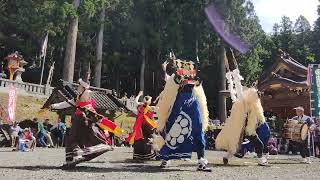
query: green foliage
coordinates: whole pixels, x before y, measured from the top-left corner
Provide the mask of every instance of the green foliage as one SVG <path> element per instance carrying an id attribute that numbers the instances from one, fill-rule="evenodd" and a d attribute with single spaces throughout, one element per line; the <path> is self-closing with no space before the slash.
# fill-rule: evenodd
<path id="1" fill-rule="evenodd" d="M 315 62 L 320 63 L 320 39 L 319 41 L 320 37 L 320 4 L 319 2 L 318 9 L 318 16 L 319 16 L 315 23 L 314 27 L 314 31 L 312 33 L 311 47 L 312 51 L 314 54 L 314 56 Z"/>
<path id="2" fill-rule="evenodd" d="M 303 33 L 307 32 L 311 30 L 311 26 L 307 19 L 304 16 L 300 15 L 296 21 L 294 28 L 294 31 L 297 33 Z"/>
<path id="3" fill-rule="evenodd" d="M 239 66 L 240 66 L 240 71 L 245 78 L 245 84 L 250 86 L 252 82 L 253 82 L 257 79 L 259 74 L 261 73 L 262 67 L 261 63 L 260 56 L 267 53 L 265 49 L 259 44 L 255 47 L 255 48 L 243 57 L 241 58 L 242 60 Z"/>
<path id="4" fill-rule="evenodd" d="M 69 17 L 73 18 L 78 16 L 77 13 L 77 12 L 74 8 L 72 4 L 73 3 L 65 2 L 62 4 L 61 11 L 63 13 L 64 17 Z"/>
<path id="5" fill-rule="evenodd" d="M 313 63 L 315 60 L 315 56 L 314 47 L 317 47 L 315 40 L 316 26 L 314 31 L 311 30 L 311 26 L 307 19 L 303 16 L 299 16 L 293 27 L 293 22 L 289 18 L 284 16 L 280 24 L 274 24 L 273 33 L 271 37 L 274 43 L 274 48 L 280 48 L 285 51 L 289 53 L 292 57 L 301 63 L 307 66 L 308 63 Z"/>

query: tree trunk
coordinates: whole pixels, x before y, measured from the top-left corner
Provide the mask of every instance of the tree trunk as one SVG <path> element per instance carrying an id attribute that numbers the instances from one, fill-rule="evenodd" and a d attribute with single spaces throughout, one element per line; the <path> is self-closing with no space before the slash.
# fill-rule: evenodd
<path id="1" fill-rule="evenodd" d="M 141 54 L 142 56 L 141 68 L 140 75 L 140 91 L 144 91 L 144 79 L 145 79 L 144 77 L 145 73 L 145 69 L 146 59 L 144 58 L 146 58 L 145 54 L 146 56 L 145 47 L 143 43 L 142 48 Z"/>
<path id="2" fill-rule="evenodd" d="M 103 43 L 104 27 L 105 13 L 105 9 L 103 8 L 100 15 L 100 29 L 98 35 L 96 51 L 97 53 L 97 59 L 95 64 L 94 73 L 95 71 L 94 78 L 94 85 L 97 87 L 101 87 L 101 75 L 102 61 Z"/>
<path id="3" fill-rule="evenodd" d="M 226 73 L 225 64 L 226 52 L 222 41 L 219 50 L 219 60 L 220 78 L 220 84 L 219 101 L 219 118 L 221 122 L 225 122 L 227 116 L 226 109 L 226 98 L 222 92 L 220 91 L 225 91 L 226 89 L 226 79 L 225 75 Z"/>
<path id="4" fill-rule="evenodd" d="M 66 48 L 65 53 L 64 61 L 63 74 L 63 78 L 64 80 L 69 82 L 73 82 L 74 72 L 75 56 L 76 50 L 76 46 L 78 27 L 78 17 L 75 17 L 71 19 L 68 32 Z M 73 7 L 77 10 L 79 6 L 80 2 L 80 0 L 73 0 Z"/>

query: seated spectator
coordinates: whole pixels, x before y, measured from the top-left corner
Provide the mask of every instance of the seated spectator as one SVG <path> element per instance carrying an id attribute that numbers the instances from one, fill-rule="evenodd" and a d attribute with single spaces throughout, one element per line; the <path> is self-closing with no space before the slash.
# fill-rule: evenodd
<path id="1" fill-rule="evenodd" d="M 50 129 L 53 135 L 57 137 L 57 147 L 59 147 L 63 146 L 64 142 L 64 139 L 66 131 L 66 127 L 64 123 L 62 122 L 60 116 L 57 121 L 57 124 Z"/>
<path id="2" fill-rule="evenodd" d="M 34 151 L 34 149 L 36 145 L 36 139 L 33 135 L 30 129 L 28 128 L 27 128 L 22 131 L 19 132 L 19 139 L 16 148 L 17 151 L 23 152 L 30 151 L 28 150 Z"/>
<path id="3" fill-rule="evenodd" d="M 267 144 L 268 152 L 270 155 L 277 155 L 278 153 L 277 139 L 275 138 L 270 138 Z"/>
<path id="4" fill-rule="evenodd" d="M 11 127 L 11 138 L 12 142 L 11 143 L 11 147 L 15 147 L 18 137 L 19 133 L 22 129 L 20 127 L 17 122 L 14 122 L 12 126 Z"/>
<path id="5" fill-rule="evenodd" d="M 29 142 L 28 147 L 29 147 L 31 151 L 35 151 L 34 150 L 36 146 L 36 139 L 33 134 L 30 128 L 29 128 L 27 132 L 29 133 L 27 134 L 25 134 L 25 138 L 29 140 Z"/>

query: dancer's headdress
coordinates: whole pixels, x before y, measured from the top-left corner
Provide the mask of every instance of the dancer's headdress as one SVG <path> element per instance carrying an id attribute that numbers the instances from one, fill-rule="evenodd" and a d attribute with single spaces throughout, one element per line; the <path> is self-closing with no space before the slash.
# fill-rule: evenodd
<path id="1" fill-rule="evenodd" d="M 169 62 L 172 63 L 175 69 L 175 74 L 179 76 L 181 79 L 191 81 L 195 80 L 199 80 L 198 73 L 197 73 L 199 70 L 199 60 L 197 56 L 197 62 L 191 61 L 193 60 L 183 59 L 177 59 L 174 53 L 170 52 L 169 58 Z"/>
<path id="2" fill-rule="evenodd" d="M 90 87 L 89 83 L 88 83 L 84 81 L 80 78 L 78 81 L 80 85 L 84 87 L 85 89 L 89 89 Z"/>

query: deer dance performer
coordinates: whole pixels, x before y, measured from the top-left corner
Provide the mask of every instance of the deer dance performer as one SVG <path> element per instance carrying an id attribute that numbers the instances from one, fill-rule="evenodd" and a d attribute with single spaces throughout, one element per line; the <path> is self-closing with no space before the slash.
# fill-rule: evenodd
<path id="1" fill-rule="evenodd" d="M 228 80 L 228 83 L 234 83 L 234 85 L 230 85 L 229 88 L 235 87 L 237 89 L 229 89 L 232 94 L 231 95 L 232 99 L 234 103 L 232 106 L 231 113 L 230 117 L 227 119 L 225 125 L 222 130 L 217 137 L 216 142 L 216 148 L 218 149 L 225 150 L 229 153 L 223 159 L 224 163 L 227 164 L 229 158 L 233 156 L 238 150 L 243 139 L 245 138 L 252 142 L 255 148 L 257 154 L 259 158 L 259 162 L 258 164 L 263 166 L 267 165 L 267 158 L 263 156 L 264 144 L 260 138 L 257 134 L 257 130 L 259 127 L 263 127 L 263 130 L 258 130 L 265 133 L 268 138 L 270 134 L 270 129 L 265 122 L 265 118 L 263 113 L 263 109 L 258 95 L 258 91 L 254 88 L 246 88 L 241 85 L 242 78 L 238 69 L 236 69 L 229 73 L 229 80 L 231 74 L 233 81 Z"/>
<path id="2" fill-rule="evenodd" d="M 108 130 L 118 135 L 121 133 L 121 129 L 117 128 L 115 124 L 111 121 L 102 116 L 95 112 L 95 108 L 94 101 L 91 97 L 91 93 L 92 93 L 89 89 L 89 84 L 80 79 L 79 81 L 78 92 L 79 94 L 74 101 L 74 99 L 67 101 L 51 105 L 49 109 L 62 109 L 67 108 L 71 106 L 76 107 L 76 111 L 72 119 L 71 133 L 66 138 L 66 164 L 62 167 L 68 168 L 73 167 L 77 164 L 84 161 L 88 161 L 108 151 L 112 150 L 112 147 L 108 145 L 108 140 L 104 131 L 104 130 Z M 77 92 L 72 92 L 75 94 Z"/>
<path id="3" fill-rule="evenodd" d="M 148 160 L 154 158 L 156 154 L 149 142 L 149 138 L 152 138 L 152 134 L 154 133 L 154 129 L 156 128 L 156 124 L 153 119 L 154 112 L 150 106 L 152 98 L 153 97 L 147 96 L 145 96 L 143 102 L 139 102 L 139 98 L 144 94 L 141 90 L 136 98 L 136 102 L 138 105 L 138 111 L 136 120 L 133 128 L 133 132 L 131 132 L 129 136 L 125 140 L 130 143 L 129 144 L 133 145 L 134 150 L 133 155 L 133 159 L 138 160 Z"/>
<path id="4" fill-rule="evenodd" d="M 162 161 L 161 166 L 163 168 L 168 166 L 168 161 L 175 159 L 184 159 L 191 158 L 192 152 L 196 150 L 198 157 L 198 171 L 212 171 L 207 166 L 207 160 L 204 159 L 205 145 L 204 131 L 206 130 L 208 123 L 208 113 L 206 97 L 199 78 L 197 74 L 194 62 L 184 60 L 176 59 L 174 55 L 170 53 L 170 58 L 173 62 L 176 68 L 176 72 L 167 78 L 164 90 L 161 92 L 158 104 L 158 125 L 157 127 L 162 137 L 155 137 L 153 141 L 154 145 L 159 151 L 159 157 Z"/>

